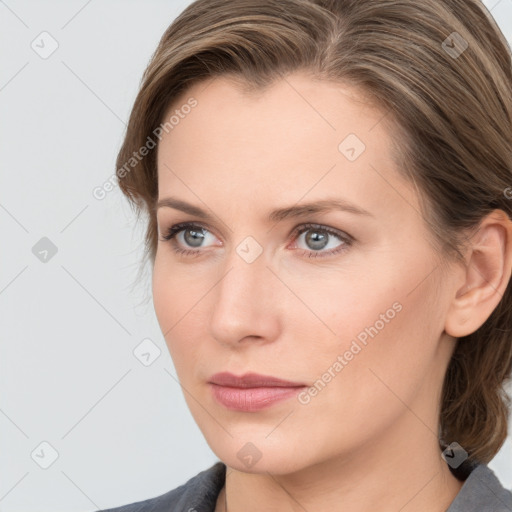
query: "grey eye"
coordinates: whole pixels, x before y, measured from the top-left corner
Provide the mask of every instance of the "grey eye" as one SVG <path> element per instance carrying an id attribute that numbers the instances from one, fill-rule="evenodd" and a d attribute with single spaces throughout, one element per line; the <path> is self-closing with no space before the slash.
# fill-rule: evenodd
<path id="1" fill-rule="evenodd" d="M 186 244 L 192 247 L 200 247 L 205 237 L 205 231 L 207 230 L 202 229 L 190 228 L 186 228 L 182 230 Z"/>
<path id="2" fill-rule="evenodd" d="M 306 233 L 305 240 L 308 245 L 311 249 L 317 250 L 322 249 L 327 245 L 328 241 L 330 235 L 326 231 L 319 229 L 309 229 Z"/>

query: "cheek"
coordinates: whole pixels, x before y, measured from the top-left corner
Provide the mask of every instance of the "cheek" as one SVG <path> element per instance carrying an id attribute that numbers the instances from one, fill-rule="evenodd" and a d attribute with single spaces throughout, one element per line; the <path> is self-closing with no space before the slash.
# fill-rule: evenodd
<path id="1" fill-rule="evenodd" d="M 193 361 L 195 356 L 191 352 L 196 344 L 185 342 L 194 337 L 194 325 L 201 324 L 196 322 L 201 313 L 201 303 L 196 280 L 176 271 L 164 258 L 159 256 L 157 251 L 153 272 L 152 283 L 153 302 L 156 316 L 161 330 L 176 368 L 188 360 Z"/>
<path id="2" fill-rule="evenodd" d="M 438 334 L 435 319 L 422 291 L 409 296 L 405 293 L 377 294 L 369 295 L 362 313 L 357 311 L 357 305 L 352 304 L 340 317 L 339 331 L 346 329 L 339 336 L 337 345 L 331 348 L 325 347 L 324 354 L 328 353 L 329 357 L 317 357 L 314 367 L 318 378 L 325 380 L 322 376 L 330 367 L 337 376 L 326 387 L 316 405 L 321 409 L 329 409 L 341 422 L 345 418 L 352 418 L 355 436 L 358 429 L 371 430 L 391 421 L 403 412 L 404 404 L 411 404 L 424 384 L 429 379 L 436 364 L 436 351 Z"/>
<path id="3" fill-rule="evenodd" d="M 198 303 L 201 297 L 200 294 L 205 294 L 198 285 L 198 278 L 193 273 L 180 271 L 179 265 L 173 264 L 171 258 L 165 254 L 169 249 L 165 247 L 157 251 L 153 270 L 152 283 L 153 301 L 156 315 L 160 324 L 161 329 L 164 334 L 176 330 L 172 327 L 188 320 L 188 314 L 196 314 L 196 307 L 193 306 Z"/>
<path id="4" fill-rule="evenodd" d="M 152 278 L 152 291 L 154 308 L 161 330 L 165 338 L 167 333 L 174 323 L 175 319 L 176 305 L 176 300 L 177 294 L 172 291 L 175 287 L 173 286 L 172 275 L 162 260 L 157 250 Z"/>
<path id="5" fill-rule="evenodd" d="M 310 382 L 318 382 L 317 388 L 321 390 L 325 387 L 340 390 L 333 393 L 333 407 L 347 407 L 335 400 L 341 390 L 344 396 L 358 397 L 356 408 L 379 407 L 392 400 L 397 401 L 391 390 L 395 390 L 399 396 L 411 396 L 434 361 L 441 323 L 428 299 L 432 294 L 431 284 L 427 282 L 412 292 L 414 275 L 422 276 L 422 271 L 406 273 L 402 271 L 391 272 L 388 266 L 388 272 L 372 273 L 370 278 L 355 279 L 349 276 L 341 277 L 335 286 L 326 282 L 312 293 L 302 286 L 297 295 L 307 298 L 307 305 L 316 315 L 305 312 L 303 307 L 288 305 L 287 328 L 297 333 L 300 338 L 301 355 L 296 359 L 308 362 Z M 329 392 L 320 391 L 326 401 L 330 401 Z"/>
<path id="6" fill-rule="evenodd" d="M 282 310 L 284 324 L 284 329 L 295 333 L 294 337 L 301 341 L 296 343 L 305 352 L 302 356 L 312 357 L 318 361 L 325 362 L 350 349 L 353 341 L 358 341 L 361 347 L 369 346 L 371 340 L 385 337 L 385 332 L 389 330 L 391 324 L 399 322 L 402 308 L 399 298 L 402 294 L 400 290 L 401 284 L 390 271 L 383 279 L 382 272 L 371 272 L 367 269 L 364 275 L 360 272 L 327 272 L 323 275 L 310 276 L 306 279 L 302 275 L 294 280 L 287 278 L 287 285 L 295 292 L 287 297 Z M 357 346 L 351 354 L 346 354 L 350 358 L 357 351 Z"/>
<path id="7" fill-rule="evenodd" d="M 344 326 L 351 326 L 339 338 L 336 345 L 325 344 L 303 353 L 302 358 L 308 361 L 310 379 L 313 384 L 301 401 L 295 416 L 296 428 L 300 432 L 300 425 L 306 423 L 310 437 L 315 439 L 325 453 L 332 452 L 333 447 L 352 447 L 361 445 L 396 422 L 408 410 L 404 404 L 410 404 L 417 413 L 427 421 L 427 415 L 415 401 L 424 383 L 428 379 L 433 361 L 433 344 L 427 338 L 427 333 L 418 326 L 418 308 L 413 301 L 401 300 L 402 310 L 395 311 L 394 317 L 384 324 L 378 323 L 380 312 L 385 313 L 390 301 L 382 300 L 368 304 L 364 315 L 349 314 L 357 309 L 353 306 L 341 317 L 344 325 L 339 325 L 339 331 Z M 360 341 L 357 335 L 362 333 L 366 334 L 366 344 Z"/>

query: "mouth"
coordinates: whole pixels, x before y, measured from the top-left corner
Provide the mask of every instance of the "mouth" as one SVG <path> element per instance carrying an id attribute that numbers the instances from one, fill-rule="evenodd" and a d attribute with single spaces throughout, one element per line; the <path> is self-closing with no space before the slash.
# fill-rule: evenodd
<path id="1" fill-rule="evenodd" d="M 303 389 L 307 387 L 306 384 L 284 380 L 271 376 L 262 375 L 253 373 L 247 373 L 239 377 L 226 372 L 213 375 L 210 379 L 208 383 L 214 398 L 222 405 L 230 410 L 246 412 L 255 412 L 271 406 L 277 403 L 295 396 Z"/>

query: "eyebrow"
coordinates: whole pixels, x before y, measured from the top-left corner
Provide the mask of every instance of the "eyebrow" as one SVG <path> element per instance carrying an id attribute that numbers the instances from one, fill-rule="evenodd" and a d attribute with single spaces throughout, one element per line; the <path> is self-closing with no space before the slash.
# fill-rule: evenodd
<path id="1" fill-rule="evenodd" d="M 282 208 L 276 209 L 270 212 L 267 218 L 268 222 L 279 222 L 291 218 L 300 217 L 317 213 L 324 213 L 333 210 L 339 210 L 354 214 L 375 217 L 372 213 L 345 200 L 340 198 L 328 198 L 323 200 Z M 158 200 L 157 204 L 157 209 L 167 207 L 179 210 L 202 219 L 212 221 L 215 217 L 199 207 L 173 197 L 169 197 Z"/>

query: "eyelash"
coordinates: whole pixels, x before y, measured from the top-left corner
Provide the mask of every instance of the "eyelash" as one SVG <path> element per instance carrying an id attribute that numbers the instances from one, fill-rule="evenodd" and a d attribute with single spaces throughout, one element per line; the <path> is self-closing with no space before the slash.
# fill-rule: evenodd
<path id="1" fill-rule="evenodd" d="M 341 240 L 343 244 L 334 249 L 327 251 L 321 251 L 303 250 L 303 255 L 307 255 L 315 258 L 332 256 L 345 251 L 353 244 L 354 238 L 349 235 L 319 224 L 308 223 L 297 227 L 293 232 L 294 239 L 299 237 L 304 232 L 315 229 L 332 235 Z M 192 223 L 181 223 L 172 226 L 167 230 L 167 234 L 162 237 L 161 241 L 170 241 L 175 238 L 178 233 L 189 228 L 193 228 L 197 230 L 203 230 L 210 231 L 200 225 Z M 185 256 L 199 256 L 202 252 L 200 249 L 196 250 L 184 249 L 173 244 L 173 250 L 178 254 Z"/>

